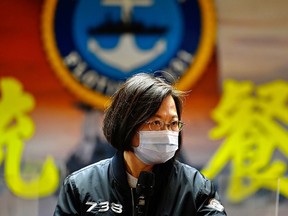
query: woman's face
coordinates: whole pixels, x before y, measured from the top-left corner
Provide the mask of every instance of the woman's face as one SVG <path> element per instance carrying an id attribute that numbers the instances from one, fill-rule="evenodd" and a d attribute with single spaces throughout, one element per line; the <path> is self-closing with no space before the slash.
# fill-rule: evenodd
<path id="1" fill-rule="evenodd" d="M 166 97 L 161 104 L 161 105 L 158 110 L 151 118 L 146 121 L 149 122 L 157 120 L 162 121 L 167 124 L 174 121 L 177 121 L 178 119 L 177 111 L 174 99 L 172 99 L 174 98 L 170 95 Z M 133 138 L 132 141 L 132 146 L 135 147 L 139 146 L 139 135 L 140 134 L 136 133 Z M 142 124 L 144 125 L 140 126 L 139 131 L 151 130 L 150 129 L 148 124 Z M 166 125 L 162 128 L 160 129 L 164 130 L 168 130 L 167 125 Z"/>

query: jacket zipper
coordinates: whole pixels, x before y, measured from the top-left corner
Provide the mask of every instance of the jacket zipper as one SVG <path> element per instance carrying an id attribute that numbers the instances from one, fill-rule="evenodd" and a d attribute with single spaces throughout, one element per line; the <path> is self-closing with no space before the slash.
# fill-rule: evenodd
<path id="1" fill-rule="evenodd" d="M 135 216 L 135 209 L 134 211 L 135 207 L 134 198 L 133 192 L 133 188 L 130 188 L 131 192 L 132 200 L 132 215 Z"/>

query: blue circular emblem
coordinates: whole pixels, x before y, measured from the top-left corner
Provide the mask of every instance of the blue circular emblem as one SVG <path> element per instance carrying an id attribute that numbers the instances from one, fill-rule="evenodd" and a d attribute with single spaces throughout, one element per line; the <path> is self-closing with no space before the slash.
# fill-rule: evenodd
<path id="1" fill-rule="evenodd" d="M 44 46 L 55 72 L 66 85 L 70 89 L 85 102 L 102 109 L 111 96 L 128 77 L 140 72 L 153 73 L 157 71 L 164 71 L 168 80 L 173 80 L 179 89 L 188 89 L 199 76 L 213 49 L 214 28 L 205 31 L 212 38 L 205 41 L 204 30 L 204 24 L 213 26 L 214 20 L 213 7 L 207 1 L 187 0 L 69 0 L 46 0 L 43 15 L 43 26 Z M 207 11 L 208 16 L 203 20 L 203 11 Z M 193 65 L 197 66 L 199 71 L 193 69 Z M 196 60 L 199 61 L 198 66 Z"/>

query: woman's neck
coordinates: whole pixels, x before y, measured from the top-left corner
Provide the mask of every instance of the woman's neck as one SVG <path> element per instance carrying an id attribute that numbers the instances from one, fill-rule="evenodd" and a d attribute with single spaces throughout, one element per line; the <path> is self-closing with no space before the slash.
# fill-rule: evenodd
<path id="1" fill-rule="evenodd" d="M 124 159 L 126 167 L 126 171 L 133 176 L 137 178 L 138 178 L 142 170 L 143 171 L 152 171 L 153 165 L 148 165 L 144 163 L 136 157 L 136 155 L 131 151 L 124 151 Z"/>

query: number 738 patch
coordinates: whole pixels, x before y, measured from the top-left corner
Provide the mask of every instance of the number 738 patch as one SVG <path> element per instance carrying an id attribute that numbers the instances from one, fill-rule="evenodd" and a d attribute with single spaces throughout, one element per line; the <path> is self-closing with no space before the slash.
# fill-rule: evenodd
<path id="1" fill-rule="evenodd" d="M 113 212 L 118 213 L 122 213 L 122 207 L 124 207 L 120 204 L 117 204 L 112 202 L 111 205 L 108 201 L 104 201 L 102 202 L 86 202 L 86 205 L 90 205 L 90 206 L 86 212 L 94 212 L 92 213 L 101 212 L 107 212 L 110 208 Z"/>

